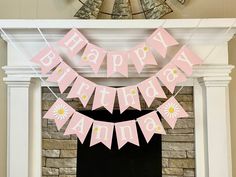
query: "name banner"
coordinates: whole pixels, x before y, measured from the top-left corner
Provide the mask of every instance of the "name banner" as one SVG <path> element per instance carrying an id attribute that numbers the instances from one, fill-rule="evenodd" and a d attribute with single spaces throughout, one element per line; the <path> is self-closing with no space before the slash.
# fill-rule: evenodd
<path id="1" fill-rule="evenodd" d="M 154 134 L 166 134 L 159 117 L 158 116 L 156 111 L 153 111 L 145 115 L 133 120 L 114 123 L 102 121 L 98 121 L 93 119 L 78 112 L 65 102 L 59 98 L 51 107 L 48 111 L 43 118 L 54 120 L 59 131 L 64 126 L 67 121 L 70 121 L 65 131 L 64 135 L 76 135 L 82 144 L 92 126 L 92 133 L 90 143 L 90 147 L 99 143 L 104 144 L 107 148 L 111 149 L 112 140 L 114 130 L 115 130 L 118 147 L 120 150 L 125 144 L 130 143 L 139 146 L 139 141 L 136 122 L 138 123 L 145 138 L 148 143 L 150 141 Z M 188 117 L 188 115 L 174 97 L 171 97 L 157 109 L 170 126 L 173 129 L 178 118 L 184 117 Z"/>

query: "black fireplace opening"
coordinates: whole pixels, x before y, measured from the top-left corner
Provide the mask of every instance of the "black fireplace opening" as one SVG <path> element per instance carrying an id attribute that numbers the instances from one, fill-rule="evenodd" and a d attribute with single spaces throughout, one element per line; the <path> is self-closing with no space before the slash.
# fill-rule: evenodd
<path id="1" fill-rule="evenodd" d="M 91 147 L 90 146 L 91 129 L 83 144 L 82 145 L 78 139 L 77 158 L 77 177 L 162 177 L 162 154 L 161 135 L 155 134 L 148 144 L 146 141 L 137 123 L 138 134 L 140 146 L 139 147 L 130 143 L 128 143 L 119 150 L 117 144 L 116 136 L 115 135 L 115 130 L 113 134 L 112 147 L 110 151 L 107 147 L 100 143 Z M 83 111 L 83 115 L 84 114 L 91 117 L 96 120 L 102 121 L 113 122 L 117 122 L 129 120 L 133 120 L 134 119 L 150 112 L 145 110 L 143 111 L 128 110 L 121 114 L 117 111 L 115 111 L 111 114 L 105 110 L 99 110 L 97 111 Z"/>

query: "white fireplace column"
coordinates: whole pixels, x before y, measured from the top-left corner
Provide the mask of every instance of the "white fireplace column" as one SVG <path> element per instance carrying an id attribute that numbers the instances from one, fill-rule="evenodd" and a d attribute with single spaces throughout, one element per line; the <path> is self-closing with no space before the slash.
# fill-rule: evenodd
<path id="1" fill-rule="evenodd" d="M 194 30 L 195 32 L 189 44 L 192 50 L 200 56 L 204 58 L 215 45 L 217 46 L 214 51 L 204 63 L 200 66 L 195 67 L 192 76 L 188 78 L 187 82 L 180 84 L 186 86 L 193 86 L 194 90 L 195 137 L 196 167 L 196 177 L 232 177 L 231 170 L 231 151 L 229 118 L 228 85 L 230 79 L 229 75 L 233 67 L 228 64 L 228 42 L 236 32 L 236 23 L 228 34 L 223 33 L 234 23 L 234 19 L 208 19 L 202 20 L 200 26 L 199 19 L 191 19 L 183 20 L 167 20 L 164 25 L 179 42 L 182 46 L 189 38 Z M 7 177 L 41 177 L 41 117 L 41 87 L 46 85 L 40 81 L 39 76 L 28 66 L 33 64 L 38 72 L 40 71 L 37 65 L 30 62 L 30 58 L 27 58 L 14 49 L 4 35 L 1 37 L 8 43 L 7 48 L 8 52 L 7 61 L 7 66 L 2 67 L 5 71 L 6 75 L 5 81 L 7 85 L 7 109 L 8 131 L 7 139 L 8 143 L 7 151 Z M 117 21 L 107 20 L 91 20 L 87 21 L 79 20 L 0 20 L 0 25 L 7 33 L 14 42 L 24 51 L 28 51 L 32 56 L 39 52 L 39 49 L 46 45 L 42 38 L 35 28 L 38 27 L 42 30 L 49 42 L 55 42 L 62 38 L 69 28 L 78 27 L 91 42 L 99 45 L 107 49 L 119 49 L 130 48 L 144 40 L 156 28 L 163 24 L 163 20 L 139 20 L 131 21 L 121 20 Z M 75 61 L 71 62 L 69 59 L 65 60 L 84 76 L 102 85 L 122 86 L 134 84 L 143 79 L 156 73 L 156 69 L 151 68 L 145 70 L 138 76 L 133 66 L 130 70 L 129 78 L 121 78 L 107 79 L 104 69 L 98 75 L 94 75 L 90 68 L 80 68 Z M 214 43 L 216 36 L 221 36 L 220 42 Z M 200 28 L 195 31 L 197 24 Z"/>
<path id="2" fill-rule="evenodd" d="M 29 177 L 28 169 L 29 165 L 29 136 L 30 102 L 29 103 L 30 97 L 30 82 L 31 78 L 16 78 L 5 78 L 4 80 L 7 85 L 7 121 L 7 126 L 8 124 L 7 131 L 8 141 L 7 148 L 8 146 L 7 153 L 8 158 L 7 163 L 8 168 L 7 171 L 8 177 L 17 177 L 15 176 Z"/>
<path id="3" fill-rule="evenodd" d="M 41 109 L 41 82 L 38 78 L 36 79 L 29 77 L 13 77 L 5 77 L 4 80 L 7 85 L 7 134 L 8 138 L 7 143 L 7 177 L 15 177 L 19 176 L 26 177 L 41 177 L 41 170 L 42 166 L 41 161 L 41 150 L 42 152 L 41 143 L 41 120 L 42 116 Z M 14 67 L 10 72 L 17 72 Z"/>
<path id="4" fill-rule="evenodd" d="M 234 68 L 229 66 L 228 71 L 225 77 L 205 77 L 199 78 L 199 83 L 201 84 L 203 91 L 202 97 L 203 101 L 203 116 L 206 125 L 205 128 L 206 142 L 205 151 L 207 152 L 206 161 L 207 169 L 206 174 L 210 177 L 218 177 L 225 176 L 229 177 L 232 176 L 231 155 L 230 130 L 229 102 L 228 97 L 228 85 L 231 79 L 227 74 Z"/>

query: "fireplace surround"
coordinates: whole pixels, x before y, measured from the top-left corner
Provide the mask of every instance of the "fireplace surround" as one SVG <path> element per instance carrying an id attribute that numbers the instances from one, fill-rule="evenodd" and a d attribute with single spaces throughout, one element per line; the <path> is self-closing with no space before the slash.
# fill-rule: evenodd
<path id="1" fill-rule="evenodd" d="M 192 36 L 189 44 L 190 48 L 203 58 L 207 56 L 213 47 L 214 49 L 202 66 L 195 67 L 193 75 L 184 83 L 180 85 L 187 86 L 192 86 L 194 91 L 195 143 L 195 164 L 197 177 L 231 177 L 231 160 L 229 114 L 228 91 L 228 85 L 231 79 L 229 75 L 234 66 L 228 65 L 228 42 L 236 32 L 236 24 L 228 33 L 224 33 L 234 21 L 234 19 L 203 19 L 196 31 L 200 19 L 189 19 L 187 20 L 166 20 L 164 26 L 182 45 Z M 8 158 L 7 167 L 7 173 L 8 177 L 41 177 L 42 172 L 41 165 L 41 151 L 42 147 L 41 138 L 42 130 L 41 125 L 42 121 L 41 106 L 41 88 L 49 83 L 40 82 L 39 75 L 34 73 L 28 65 L 32 65 L 29 58 L 19 52 L 12 47 L 3 34 L 2 37 L 7 43 L 7 65 L 3 67 L 7 76 L 4 79 L 7 85 L 7 91 L 8 141 L 7 154 Z M 163 20 L 137 20 L 131 21 L 121 20 L 117 21 L 107 20 L 92 20 L 88 21 L 78 20 L 0 20 L 0 26 L 5 29 L 7 33 L 16 45 L 24 52 L 28 53 L 32 56 L 36 54 L 41 47 L 46 45 L 36 29 L 38 26 L 44 33 L 47 39 L 53 43 L 62 37 L 69 28 L 78 27 L 88 38 L 92 42 L 108 49 L 124 49 L 129 48 L 141 41 L 156 28 L 163 24 Z M 111 79 L 107 79 L 104 70 L 97 75 L 93 74 L 90 69 L 85 67 L 79 68 L 74 61 L 70 63 L 81 74 L 97 83 L 105 85 L 117 86 L 117 82 L 121 86 L 129 85 L 137 82 L 153 74 L 157 70 L 153 68 L 147 68 L 141 75 L 137 76 L 134 67 L 129 69 L 130 74 L 128 79 L 117 76 Z M 168 53 L 174 53 L 175 48 Z M 39 71 L 38 67 L 34 65 L 37 71 Z"/>
<path id="2" fill-rule="evenodd" d="M 148 177 L 159 176 L 175 175 L 179 177 L 195 177 L 195 156 L 193 98 L 193 87 L 184 87 L 176 98 L 188 113 L 190 117 L 179 119 L 174 129 L 171 129 L 167 123 L 162 119 L 163 125 L 168 135 L 155 135 L 148 144 L 138 128 L 140 147 L 130 144 L 128 144 L 120 150 L 118 150 L 116 140 L 114 134 L 112 150 L 110 150 L 101 144 L 89 148 L 91 132 L 88 135 L 83 146 L 74 135 L 68 136 L 63 136 L 63 132 L 66 130 L 67 124 L 63 126 L 62 130 L 58 131 L 53 120 L 43 119 L 42 126 L 42 177 L 48 176 L 59 177 L 67 175 L 82 177 L 110 177 L 112 172 L 117 172 L 112 176 L 125 176 L 143 176 Z M 141 112 L 136 110 L 130 109 L 119 115 L 119 106 L 117 100 L 115 104 L 115 114 L 110 114 L 106 109 L 102 109 L 95 111 L 91 111 L 93 98 L 89 102 L 85 109 L 78 99 L 74 99 L 66 98 L 70 89 L 68 89 L 61 95 L 58 87 L 52 87 L 53 91 L 59 95 L 70 105 L 76 110 L 82 112 L 86 115 L 100 121 L 116 122 L 128 120 L 131 120 L 153 110 L 164 102 L 165 99 L 156 99 L 149 109 L 143 99 L 140 99 L 142 110 Z M 42 87 L 42 114 L 45 114 L 56 99 L 53 95 L 47 88 Z M 169 98 L 172 94 L 163 86 L 164 91 Z M 176 91 L 181 88 L 177 87 Z"/>

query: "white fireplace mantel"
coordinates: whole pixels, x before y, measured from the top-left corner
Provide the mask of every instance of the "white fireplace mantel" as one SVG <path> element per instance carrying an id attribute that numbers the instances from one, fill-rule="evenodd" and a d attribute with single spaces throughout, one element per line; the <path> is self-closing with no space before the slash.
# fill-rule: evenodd
<path id="1" fill-rule="evenodd" d="M 2 37 L 7 43 L 7 65 L 3 67 L 7 76 L 4 79 L 7 85 L 7 98 L 8 102 L 7 107 L 8 133 L 8 154 L 7 171 L 8 177 L 41 177 L 41 87 L 51 83 L 44 83 L 39 80 L 40 73 L 35 73 L 29 66 L 35 67 L 36 71 L 40 71 L 38 67 L 30 62 L 30 58 L 38 52 L 40 48 L 46 45 L 36 28 L 41 29 L 48 41 L 54 45 L 70 28 L 79 28 L 91 42 L 99 45 L 107 49 L 127 49 L 144 40 L 156 28 L 163 25 L 180 43 L 181 45 L 188 41 L 189 47 L 204 59 L 214 47 L 215 48 L 211 54 L 205 61 L 203 65 L 195 67 L 193 75 L 183 85 L 194 87 L 195 133 L 196 167 L 196 177 L 232 177 L 231 170 L 231 151 L 229 118 L 228 85 L 231 79 L 229 75 L 234 66 L 228 65 L 228 42 L 236 32 L 236 24 L 232 26 L 235 19 L 190 19 L 186 20 L 119 20 L 115 21 L 109 20 L 21 20 L 0 20 L 0 25 L 23 53 L 16 51 L 3 34 Z M 66 58 L 67 62 L 71 65 L 81 74 L 100 84 L 116 86 L 129 85 L 138 81 L 155 73 L 157 69 L 151 67 L 144 70 L 143 74 L 137 75 L 133 67 L 129 67 L 129 79 L 123 78 L 117 76 L 108 80 L 103 69 L 98 75 L 94 75 L 89 68 L 83 67 L 78 67 L 76 58 L 72 61 Z M 168 54 L 167 58 L 170 59 L 176 48 L 173 48 Z M 231 26 L 231 30 L 227 33 L 224 32 Z M 160 62 L 160 67 L 164 64 Z"/>

